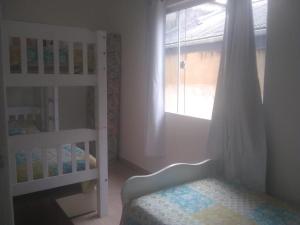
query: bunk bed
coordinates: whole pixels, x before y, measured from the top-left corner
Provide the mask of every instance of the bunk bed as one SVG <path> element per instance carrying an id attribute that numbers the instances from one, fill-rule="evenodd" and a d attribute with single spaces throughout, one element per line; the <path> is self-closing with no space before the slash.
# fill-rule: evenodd
<path id="1" fill-rule="evenodd" d="M 11 195 L 16 196 L 49 189 L 71 184 L 96 180 L 97 192 L 97 211 L 99 216 L 104 216 L 107 212 L 108 173 L 107 164 L 107 126 L 106 47 L 106 33 L 102 31 L 93 32 L 87 29 L 10 21 L 3 21 L 2 26 L 3 94 L 6 121 L 2 121 L 6 129 L 6 152 L 9 168 Z M 64 130 L 60 129 L 59 108 L 59 91 L 61 87 L 93 87 L 95 96 L 95 123 L 94 128 L 85 128 Z M 49 110 L 45 113 L 44 108 L 36 107 L 9 107 L 7 100 L 7 89 L 14 87 L 42 87 L 51 90 L 51 100 L 48 105 Z M 47 122 L 40 127 L 34 122 L 37 118 Z M 91 147 L 95 151 L 95 155 L 90 154 Z"/>

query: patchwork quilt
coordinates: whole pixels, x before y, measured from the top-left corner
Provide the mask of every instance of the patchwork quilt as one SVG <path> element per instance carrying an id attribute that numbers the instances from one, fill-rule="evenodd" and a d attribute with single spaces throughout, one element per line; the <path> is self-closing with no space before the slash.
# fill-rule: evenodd
<path id="1" fill-rule="evenodd" d="M 85 150 L 75 146 L 72 150 L 71 146 L 72 145 L 66 144 L 68 145 L 64 145 L 62 154 L 63 162 L 63 174 L 72 173 L 72 151 L 75 151 L 76 163 L 76 167 L 77 171 L 81 171 L 85 170 L 86 165 L 85 158 Z M 17 176 L 17 182 L 22 182 L 27 181 L 27 161 L 26 154 L 20 152 L 16 154 Z M 58 174 L 57 152 L 55 148 L 47 151 L 48 171 L 48 176 L 57 176 Z M 42 157 L 41 153 L 33 153 L 32 155 L 33 179 L 39 179 L 43 178 L 43 170 Z M 89 162 L 90 164 L 90 168 L 96 168 L 96 160 L 91 154 Z"/>
<path id="2" fill-rule="evenodd" d="M 221 179 L 212 178 L 205 179 L 173 187 L 140 197 L 134 200 L 124 208 L 121 224 L 124 225 L 300 225 L 300 211 L 290 207 L 282 202 L 263 194 L 257 194 L 246 189 L 237 184 L 227 182 Z"/>

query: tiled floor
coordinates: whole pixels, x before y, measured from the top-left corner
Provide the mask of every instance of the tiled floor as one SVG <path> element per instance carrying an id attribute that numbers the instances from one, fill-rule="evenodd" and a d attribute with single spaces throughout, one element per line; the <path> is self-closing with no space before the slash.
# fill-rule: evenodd
<path id="1" fill-rule="evenodd" d="M 109 173 L 109 195 L 108 199 L 109 205 L 109 209 L 108 216 L 101 218 L 97 218 L 95 213 L 90 214 L 83 216 L 75 218 L 71 221 L 76 225 L 119 225 L 120 220 L 122 211 L 121 197 L 120 195 L 122 186 L 126 179 L 127 179 L 131 176 L 141 174 L 141 173 L 121 163 L 114 163 L 110 166 Z"/>

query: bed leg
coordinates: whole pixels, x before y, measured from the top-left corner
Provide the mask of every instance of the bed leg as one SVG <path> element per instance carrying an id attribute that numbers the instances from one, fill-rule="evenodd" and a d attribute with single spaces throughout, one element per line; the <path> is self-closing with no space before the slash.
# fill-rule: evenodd
<path id="1" fill-rule="evenodd" d="M 97 182 L 97 191 L 96 189 L 97 197 L 97 215 L 100 219 L 108 214 L 108 205 L 107 192 L 104 190 L 102 189 L 105 189 L 105 183 L 104 185 L 99 182 Z M 107 181 L 106 184 L 107 186 Z"/>
<path id="2" fill-rule="evenodd" d="M 106 32 L 100 31 L 96 31 L 96 37 L 97 41 L 96 44 L 97 48 L 97 52 L 98 58 L 97 67 L 98 83 L 96 93 L 96 111 L 98 116 L 96 118 L 96 126 L 95 126 L 98 130 L 97 149 L 97 167 L 99 171 L 98 175 L 97 184 L 97 213 L 100 218 L 108 214 L 108 162 L 107 123 L 107 88 L 106 59 Z"/>

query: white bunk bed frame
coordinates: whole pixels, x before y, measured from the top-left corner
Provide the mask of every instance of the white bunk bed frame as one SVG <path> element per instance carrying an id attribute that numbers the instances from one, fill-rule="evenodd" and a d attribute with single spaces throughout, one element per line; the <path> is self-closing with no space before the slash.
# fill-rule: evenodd
<path id="1" fill-rule="evenodd" d="M 2 24 L 2 76 L 3 83 L 2 86 L 3 102 L 5 110 L 4 115 L 5 121 L 1 121 L 6 133 L 6 145 L 3 159 L 8 161 L 11 194 L 11 198 L 15 196 L 85 181 L 97 179 L 97 214 L 101 217 L 107 214 L 108 175 L 107 154 L 107 115 L 106 46 L 106 32 L 102 31 L 93 32 L 86 29 L 71 27 L 56 26 L 40 24 L 9 21 L 3 21 Z M 25 117 L 30 114 L 40 113 L 32 108 L 7 108 L 6 89 L 9 87 L 54 87 L 54 131 L 23 135 L 11 136 L 8 135 L 7 123 L 10 116 Z M 96 129 L 79 129 L 60 131 L 59 127 L 58 92 L 60 86 L 91 86 L 95 87 L 96 110 L 95 117 L 96 123 L 95 125 Z M 93 169 L 86 165 L 84 171 L 76 171 L 76 160 L 75 153 L 72 152 L 72 173 L 63 174 L 62 146 L 66 144 L 84 143 L 85 147 L 85 164 L 89 165 L 89 141 L 96 141 L 96 152 L 97 168 Z M 47 156 L 42 157 L 43 171 L 43 179 L 33 179 L 32 156 L 32 152 L 39 151 L 44 156 L 48 148 L 57 149 L 58 176 L 48 177 Z M 22 71 L 19 75 L 10 73 L 9 50 L 9 41 L 10 37 L 19 37 L 21 41 L 21 64 Z M 38 47 L 38 74 L 27 74 L 26 38 L 32 38 L 37 39 Z M 44 74 L 43 55 L 43 40 L 54 40 L 54 74 Z M 19 152 L 25 153 L 27 157 L 27 174 L 28 180 L 25 182 L 18 183 L 16 177 L 16 160 L 15 155 Z M 69 74 L 60 74 L 59 69 L 59 41 L 63 41 L 68 43 L 69 65 Z M 73 45 L 76 41 L 82 43 L 83 48 L 83 74 L 74 74 Z M 88 74 L 87 49 L 87 44 L 95 44 L 96 64 L 96 74 Z"/>
<path id="2" fill-rule="evenodd" d="M 25 119 L 25 120 L 29 118 L 34 119 L 41 114 L 41 112 L 40 108 L 36 107 L 8 107 L 7 110 L 8 119 L 18 120 Z"/>

